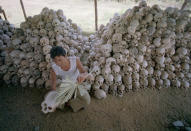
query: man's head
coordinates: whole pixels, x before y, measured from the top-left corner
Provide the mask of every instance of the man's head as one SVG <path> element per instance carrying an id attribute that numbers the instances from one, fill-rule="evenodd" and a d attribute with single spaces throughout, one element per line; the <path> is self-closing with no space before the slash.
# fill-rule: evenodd
<path id="1" fill-rule="evenodd" d="M 57 65 L 61 65 L 61 61 L 66 58 L 65 55 L 66 57 L 66 52 L 62 47 L 58 46 L 56 46 L 52 47 L 52 49 L 50 51 L 50 55 L 53 60 Z"/>

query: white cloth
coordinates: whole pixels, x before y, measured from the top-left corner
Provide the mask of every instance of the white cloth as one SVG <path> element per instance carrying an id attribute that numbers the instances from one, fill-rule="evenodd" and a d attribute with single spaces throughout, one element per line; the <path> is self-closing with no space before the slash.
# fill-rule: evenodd
<path id="1" fill-rule="evenodd" d="M 69 57 L 70 63 L 70 69 L 68 71 L 64 71 L 63 68 L 62 70 L 60 66 L 59 66 L 54 62 L 51 63 L 52 67 L 52 68 L 56 74 L 56 75 L 61 77 L 62 79 L 63 80 L 67 78 L 68 78 L 73 81 L 76 82 L 79 75 L 80 74 L 78 69 L 77 68 L 76 61 L 76 57 Z"/>

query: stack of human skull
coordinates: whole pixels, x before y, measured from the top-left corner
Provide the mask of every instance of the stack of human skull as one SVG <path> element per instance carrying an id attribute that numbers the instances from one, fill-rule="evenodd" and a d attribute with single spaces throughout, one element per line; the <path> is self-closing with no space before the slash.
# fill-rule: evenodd
<path id="1" fill-rule="evenodd" d="M 9 47 L 11 43 L 11 39 L 13 34 L 15 30 L 15 29 L 14 25 L 11 24 L 7 21 L 0 18 L 0 66 L 3 66 L 4 64 L 6 52 L 7 47 Z M 0 74 L 1 80 L 4 72 L 4 70 L 3 68 L 0 72 Z"/>
<path id="2" fill-rule="evenodd" d="M 95 78 L 92 84 L 93 90 L 102 89 L 108 93 L 119 96 L 123 96 L 124 92 L 131 90 L 150 87 L 151 88 L 158 88 L 158 89 L 171 87 L 186 88 L 190 87 L 191 81 L 190 59 L 191 37 L 191 19 L 188 11 L 182 11 L 177 8 L 168 7 L 163 11 L 157 4 L 150 7 L 144 1 L 132 9 L 128 9 L 125 13 L 120 16 L 116 13 L 114 16 L 106 26 L 101 25 L 95 36 L 99 38 L 92 49 L 89 58 L 90 70 L 94 68 L 96 70 L 93 74 Z"/>
<path id="3" fill-rule="evenodd" d="M 79 27 L 70 20 L 66 20 L 66 18 L 61 10 L 56 11 L 44 8 L 40 14 L 33 17 L 29 17 L 27 21 L 21 24 L 21 28 L 24 32 L 24 36 L 22 33 L 13 36 L 10 47 L 14 47 L 14 50 L 9 53 L 6 53 L 5 65 L 1 66 L 0 69 L 5 74 L 3 78 L 6 83 L 15 83 L 19 80 L 22 86 L 34 86 L 41 87 L 45 84 L 47 88 L 51 81 L 48 81 L 50 65 L 50 56 L 49 51 L 53 45 L 58 45 L 64 47 L 70 56 L 75 55 L 81 57 L 83 63 L 92 73 L 94 79 L 91 82 L 93 92 L 94 91 L 100 92 L 104 95 L 96 94 L 100 98 L 105 98 L 104 92 L 119 96 L 123 96 L 124 92 L 126 91 L 143 88 L 158 88 L 158 89 L 171 87 L 184 88 L 190 87 L 191 81 L 190 59 L 191 37 L 191 19 L 187 10 L 182 11 L 177 8 L 169 7 L 163 10 L 157 5 L 150 7 L 143 1 L 133 8 L 128 10 L 122 15 L 115 14 L 114 16 L 106 26 L 102 25 L 96 33 L 87 37 L 83 36 Z"/>
<path id="4" fill-rule="evenodd" d="M 27 20 L 20 25 L 21 28 L 20 33 L 16 32 L 12 38 L 10 43 L 10 39 L 7 40 L 8 35 L 4 38 L 5 42 L 9 42 L 9 46 L 12 50 L 6 53 L 5 65 L 1 66 L 0 70 L 3 71 L 4 76 L 3 77 L 4 81 L 8 84 L 13 83 L 20 83 L 24 87 L 28 86 L 32 87 L 36 86 L 37 87 L 44 87 L 42 86 L 50 87 L 49 72 L 51 66 L 51 62 L 50 51 L 52 47 L 56 45 L 64 48 L 69 56 L 76 56 L 81 57 L 82 53 L 87 53 L 91 47 L 90 43 L 89 38 L 83 35 L 81 29 L 74 23 L 72 23 L 72 20 L 66 18 L 64 15 L 62 10 L 53 11 L 52 9 L 44 8 L 40 14 L 32 17 L 28 17 Z M 7 29 L 4 25 L 3 28 Z M 84 59 L 84 64 L 86 61 Z"/>

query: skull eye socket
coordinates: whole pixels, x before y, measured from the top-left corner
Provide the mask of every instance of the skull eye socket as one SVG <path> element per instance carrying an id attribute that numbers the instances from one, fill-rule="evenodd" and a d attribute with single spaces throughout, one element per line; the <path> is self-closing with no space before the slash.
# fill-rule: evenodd
<path id="1" fill-rule="evenodd" d="M 53 107 L 48 107 L 49 110 L 53 109 L 51 108 Z"/>

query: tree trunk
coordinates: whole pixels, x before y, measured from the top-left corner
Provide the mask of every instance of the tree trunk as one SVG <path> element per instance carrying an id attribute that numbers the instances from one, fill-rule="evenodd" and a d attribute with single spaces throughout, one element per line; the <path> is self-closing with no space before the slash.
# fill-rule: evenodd
<path id="1" fill-rule="evenodd" d="M 98 19 L 97 14 L 98 16 L 97 9 L 97 0 L 94 0 L 95 10 L 95 28 L 97 32 L 98 28 Z"/>

